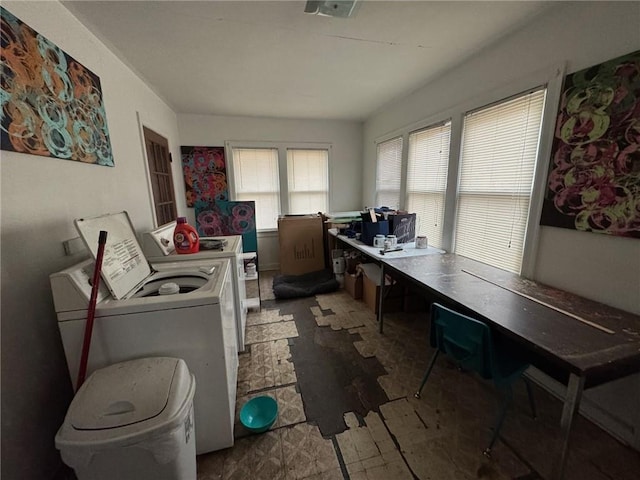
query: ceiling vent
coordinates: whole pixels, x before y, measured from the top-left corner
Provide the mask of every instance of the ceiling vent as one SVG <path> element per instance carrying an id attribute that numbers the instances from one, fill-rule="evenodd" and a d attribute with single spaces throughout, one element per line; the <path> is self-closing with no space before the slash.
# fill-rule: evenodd
<path id="1" fill-rule="evenodd" d="M 357 0 L 336 0 L 332 1 L 306 1 L 305 13 L 314 14 L 324 16 L 344 18 L 350 17 L 354 14 Z"/>

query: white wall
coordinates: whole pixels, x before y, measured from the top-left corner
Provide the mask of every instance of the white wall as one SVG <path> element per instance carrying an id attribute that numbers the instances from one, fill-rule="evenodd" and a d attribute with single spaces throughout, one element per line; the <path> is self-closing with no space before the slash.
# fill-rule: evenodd
<path id="1" fill-rule="evenodd" d="M 178 121 L 181 143 L 186 146 L 224 146 L 225 141 L 316 143 L 327 143 L 332 145 L 329 170 L 330 193 L 329 205 L 331 211 L 349 211 L 362 209 L 360 201 L 362 197 L 361 183 L 362 173 L 362 123 L 358 122 L 314 120 L 294 120 L 267 118 L 211 116 L 179 114 Z M 258 251 L 261 270 L 277 269 L 279 265 L 277 235 L 269 233 L 258 235 Z M 190 221 L 195 224 L 194 211 L 189 209 Z"/>
<path id="2" fill-rule="evenodd" d="M 148 127 L 167 137 L 174 157 L 179 159 L 179 145 L 175 113 L 108 50 L 58 2 L 5 2 L 2 6 L 53 42 L 100 77 L 115 163 L 114 168 L 2 151 L 1 167 L 2 364 L 2 478 L 27 480 L 52 478 L 55 469 L 59 468 L 59 458 L 54 446 L 54 436 L 63 419 L 72 394 L 51 296 L 48 275 L 80 261 L 84 255 L 65 256 L 61 242 L 77 236 L 72 222 L 75 218 L 127 210 L 138 231 L 154 227 L 137 112 Z M 182 179 L 179 164 L 173 164 L 176 178 Z"/>
<path id="3" fill-rule="evenodd" d="M 439 113 L 455 110 L 457 105 L 468 104 L 477 98 L 486 97 L 489 92 L 499 90 L 541 70 L 565 63 L 566 72 L 570 73 L 640 49 L 640 3 L 636 2 L 560 2 L 525 27 L 476 55 L 443 76 L 404 98 L 385 106 L 365 123 L 364 133 L 363 204 L 371 204 L 374 198 L 376 149 L 374 140 L 426 119 L 437 119 Z M 539 281 L 640 315 L 640 240 L 573 231 L 542 226 L 538 241 L 538 251 L 534 269 L 534 278 Z M 607 411 L 610 419 L 596 412 L 592 415 L 617 434 L 640 448 L 640 415 L 628 403 L 640 405 L 640 382 L 637 376 L 617 383 L 616 388 L 603 387 L 592 393 L 587 392 L 587 405 L 591 399 Z"/>
<path id="4" fill-rule="evenodd" d="M 225 140 L 250 140 L 328 142 L 334 145 L 331 170 L 332 210 L 353 210 L 372 203 L 375 159 L 374 138 L 437 113 L 522 76 L 535 69 L 566 60 L 570 72 L 639 48 L 639 4 L 583 3 L 561 5 L 507 41 L 469 60 L 466 64 L 410 96 L 391 105 L 368 121 L 364 129 L 358 123 L 180 115 L 177 122 L 175 114 L 58 2 L 3 1 L 3 6 L 100 76 L 116 167 L 110 168 L 1 151 L 1 235 L 2 447 L 1 477 L 9 479 L 50 479 L 60 462 L 52 441 L 72 396 L 47 276 L 80 260 L 80 256 L 65 257 L 61 242 L 77 235 L 72 224 L 74 218 L 128 210 L 138 231 L 154 227 L 137 114 L 145 125 L 168 138 L 174 160 L 173 169 L 179 214 L 188 214 L 184 201 L 184 187 L 179 162 L 179 145 L 223 145 Z M 640 313 L 640 309 L 634 301 L 640 285 L 639 270 L 628 261 L 640 258 L 638 241 L 543 228 L 537 265 L 538 279 Z M 637 381 L 625 387 L 622 396 L 628 401 L 638 394 Z M 585 252 L 579 267 L 575 258 L 553 252 Z M 601 269 L 595 254 L 605 257 L 610 269 Z M 627 409 L 623 409 L 624 425 L 629 424 Z M 608 401 L 616 403 L 616 397 L 604 394 Z"/>

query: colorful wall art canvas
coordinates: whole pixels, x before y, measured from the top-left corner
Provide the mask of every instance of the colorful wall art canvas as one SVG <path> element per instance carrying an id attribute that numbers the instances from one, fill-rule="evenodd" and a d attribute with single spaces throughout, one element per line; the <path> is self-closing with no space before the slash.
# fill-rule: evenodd
<path id="1" fill-rule="evenodd" d="M 1 124 L 0 141 L 2 150 L 11 151 L 114 167 L 114 164 L 100 82 L 97 76 L 46 38 L 31 28 L 5 9 L 0 6 L 1 28 L 1 81 L 0 86 Z"/>
<path id="2" fill-rule="evenodd" d="M 257 235 L 255 217 L 255 201 L 225 201 L 221 200 L 214 203 L 200 202 L 195 202 L 196 228 L 200 236 L 210 236 L 243 235 L 243 252 L 257 252 Z"/>
<path id="3" fill-rule="evenodd" d="M 182 146 L 181 151 L 182 164 L 185 183 L 187 206 L 193 208 L 196 202 L 203 202 L 208 203 L 228 200 L 228 191 L 224 147 Z"/>
<path id="4" fill-rule="evenodd" d="M 574 73 L 566 77 L 557 118 L 550 166 L 541 221 L 545 225 L 613 235 L 640 238 L 640 50 L 632 53 Z"/>

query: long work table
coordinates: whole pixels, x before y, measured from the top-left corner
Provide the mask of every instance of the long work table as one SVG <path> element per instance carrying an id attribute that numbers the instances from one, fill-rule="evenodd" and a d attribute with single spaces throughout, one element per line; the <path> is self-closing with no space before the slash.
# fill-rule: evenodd
<path id="1" fill-rule="evenodd" d="M 385 282 L 384 261 L 394 259 L 410 259 L 430 255 L 445 254 L 444 250 L 429 246 L 426 248 L 416 248 L 415 242 L 411 242 L 399 244 L 397 248 L 386 251 L 377 247 L 370 246 L 365 244 L 359 240 L 339 234 L 331 233 L 340 242 L 359 251 L 373 261 L 381 265 L 379 285 L 384 286 Z M 383 286 L 381 290 L 378 301 L 378 317 L 379 329 L 382 334 L 383 317 L 382 314 L 385 294 Z"/>
<path id="2" fill-rule="evenodd" d="M 583 390 L 640 371 L 640 317 L 566 292 L 532 282 L 514 274 L 453 254 L 444 254 L 401 258 L 384 257 L 381 261 L 383 277 L 386 273 L 404 278 L 443 303 L 486 322 L 497 334 L 505 336 L 523 347 L 529 355 L 531 364 L 567 386 L 561 420 L 562 431 L 552 473 L 554 480 L 563 478 L 567 457 L 571 427 L 579 407 Z M 383 317 L 381 308 L 379 314 L 379 328 L 382 333 Z"/>
<path id="3" fill-rule="evenodd" d="M 436 254 L 443 254 L 444 250 L 429 246 L 426 248 L 416 248 L 415 242 L 403 243 L 398 245 L 399 250 L 392 250 L 382 253 L 384 250 L 380 248 L 367 245 L 359 240 L 340 234 L 333 234 L 339 241 L 358 250 L 373 260 L 380 261 L 388 259 L 407 258 Z"/>

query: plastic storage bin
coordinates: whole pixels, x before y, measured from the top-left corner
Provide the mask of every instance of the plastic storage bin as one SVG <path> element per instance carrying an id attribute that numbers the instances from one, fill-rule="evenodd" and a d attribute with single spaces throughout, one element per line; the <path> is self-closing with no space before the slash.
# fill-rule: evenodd
<path id="1" fill-rule="evenodd" d="M 95 371 L 81 387 L 72 402 L 63 423 L 56 436 L 55 443 L 65 463 L 74 469 L 79 480 L 196 480 L 195 436 L 192 404 L 195 390 L 195 380 L 182 359 L 163 357 L 154 357 L 123 362 Z"/>

